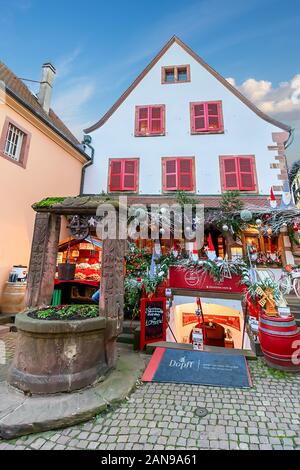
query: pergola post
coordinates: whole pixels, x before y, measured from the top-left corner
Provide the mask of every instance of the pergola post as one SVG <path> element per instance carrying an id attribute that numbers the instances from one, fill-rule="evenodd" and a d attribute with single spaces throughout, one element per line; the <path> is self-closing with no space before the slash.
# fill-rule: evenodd
<path id="1" fill-rule="evenodd" d="M 56 214 L 46 213 L 37 213 L 35 221 L 29 268 L 25 303 L 27 308 L 31 308 L 38 307 L 42 305 L 50 305 L 53 292 L 59 239 L 61 223 L 61 216 Z"/>
<path id="2" fill-rule="evenodd" d="M 107 239 L 103 240 L 102 259 L 102 273 L 100 303 L 99 302 L 100 316 L 106 317 L 105 344 L 105 351 L 108 367 L 114 367 L 116 363 L 117 357 L 116 341 L 118 336 L 122 331 L 123 327 L 124 293 L 124 261 L 126 240 L 113 240 Z"/>

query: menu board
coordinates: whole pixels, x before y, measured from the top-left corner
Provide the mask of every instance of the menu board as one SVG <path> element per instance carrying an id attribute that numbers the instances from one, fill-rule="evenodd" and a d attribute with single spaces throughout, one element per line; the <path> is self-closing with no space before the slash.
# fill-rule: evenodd
<path id="1" fill-rule="evenodd" d="M 155 298 L 149 299 L 143 298 L 141 301 L 141 324 L 140 345 L 140 349 L 143 350 L 146 344 L 152 343 L 158 341 L 166 341 L 166 298 Z"/>

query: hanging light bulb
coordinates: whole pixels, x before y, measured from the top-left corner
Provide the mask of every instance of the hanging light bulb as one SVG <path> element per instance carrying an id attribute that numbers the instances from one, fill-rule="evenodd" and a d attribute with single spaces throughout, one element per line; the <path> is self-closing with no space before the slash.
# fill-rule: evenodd
<path id="1" fill-rule="evenodd" d="M 257 220 L 256 218 L 256 225 L 260 227 L 262 223 L 262 220 L 258 218 Z"/>
<path id="2" fill-rule="evenodd" d="M 229 229 L 228 225 L 224 224 L 222 227 L 222 231 L 225 232 L 227 232 Z"/>

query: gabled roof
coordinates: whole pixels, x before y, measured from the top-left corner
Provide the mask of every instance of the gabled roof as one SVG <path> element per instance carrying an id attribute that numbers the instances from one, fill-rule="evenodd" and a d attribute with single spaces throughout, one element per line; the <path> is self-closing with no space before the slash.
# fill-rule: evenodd
<path id="1" fill-rule="evenodd" d="M 22 80 L 15 75 L 4 63 L 0 61 L 0 81 L 5 82 L 6 92 L 12 96 L 40 119 L 60 136 L 75 148 L 78 152 L 87 157 L 82 148 L 80 148 L 80 143 L 73 134 L 51 108 L 48 115 L 38 101 L 37 97 L 32 93 Z"/>
<path id="2" fill-rule="evenodd" d="M 209 65 L 199 56 L 181 40 L 177 37 L 173 36 L 160 51 L 130 86 L 120 97 L 99 121 L 92 126 L 84 130 L 85 133 L 89 133 L 94 131 L 102 126 L 119 107 L 135 88 L 160 59 L 174 43 L 178 44 L 200 64 L 247 106 L 260 117 L 271 124 L 286 131 L 290 131 L 291 127 L 276 120 L 264 113 L 259 109 L 247 98 L 243 95 L 223 77 Z"/>

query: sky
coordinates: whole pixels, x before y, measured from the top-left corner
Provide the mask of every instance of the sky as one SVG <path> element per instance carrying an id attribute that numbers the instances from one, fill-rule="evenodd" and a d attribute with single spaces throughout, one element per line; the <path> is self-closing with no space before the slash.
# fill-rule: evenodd
<path id="1" fill-rule="evenodd" d="M 289 164 L 300 158 L 300 0 L 139 0 L 115 1 L 88 0 L 84 2 L 75 0 L 0 0 L 0 59 L 20 77 L 40 81 L 42 64 L 49 60 L 55 65 L 57 72 L 53 93 L 52 107 L 80 139 L 83 129 L 96 122 L 123 92 L 170 38 L 175 34 L 188 44 L 192 49 L 266 113 L 294 127 L 294 141 L 288 150 Z M 37 85 L 26 82 L 33 92 L 37 92 Z"/>

